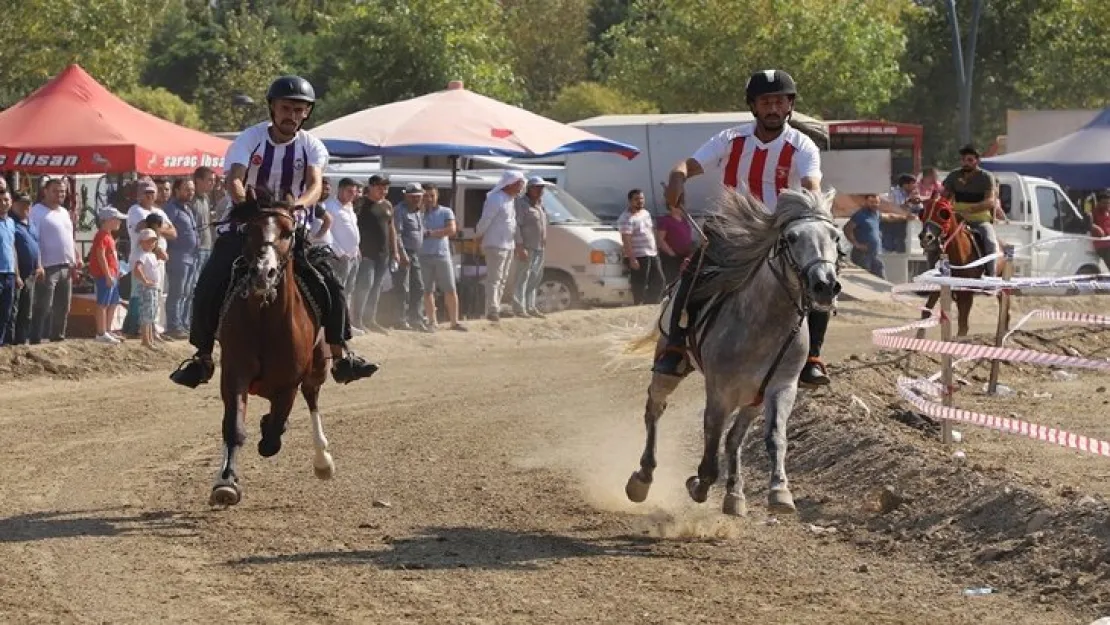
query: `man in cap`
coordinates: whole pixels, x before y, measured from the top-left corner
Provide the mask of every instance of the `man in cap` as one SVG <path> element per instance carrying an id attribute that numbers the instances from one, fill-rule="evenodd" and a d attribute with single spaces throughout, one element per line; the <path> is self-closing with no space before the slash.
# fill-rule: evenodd
<path id="1" fill-rule="evenodd" d="M 485 278 L 486 300 L 486 318 L 492 322 L 500 322 L 500 306 L 511 264 L 513 252 L 516 247 L 515 238 L 517 230 L 515 201 L 525 187 L 525 176 L 518 170 L 505 170 L 496 186 L 488 192 L 475 232 L 486 260 L 487 272 Z"/>
<path id="2" fill-rule="evenodd" d="M 423 244 L 424 234 L 424 216 L 422 206 L 424 191 L 420 183 L 412 182 L 404 187 L 404 198 L 394 209 L 394 223 L 401 246 L 401 250 L 398 269 L 394 274 L 393 284 L 400 290 L 402 296 L 400 317 L 398 327 L 403 330 L 414 329 L 422 331 L 430 331 L 424 319 L 423 306 L 424 285 L 419 255 Z"/>
<path id="3" fill-rule="evenodd" d="M 39 238 L 37 229 L 32 227 L 30 221 L 31 198 L 22 192 L 11 195 L 12 205 L 8 214 L 13 222 L 15 230 L 15 244 L 18 263 L 18 273 L 23 286 L 15 296 L 12 344 L 19 345 L 27 343 L 30 337 L 34 296 L 36 283 L 44 277 L 45 273 L 40 259 Z"/>
<path id="4" fill-rule="evenodd" d="M 232 142 L 225 158 L 226 188 L 234 204 L 244 203 L 248 185 L 281 201 L 292 196 L 295 216 L 301 223 L 295 244 L 294 269 L 323 307 L 325 339 L 331 348 L 333 379 L 342 384 L 371 376 L 379 367 L 352 353 L 346 345 L 351 336 L 343 287 L 335 278 L 325 255 L 309 254 L 306 226 L 322 193 L 323 170 L 328 160 L 328 153 L 322 142 L 301 129 L 313 110 L 316 98 L 314 87 L 300 76 L 282 76 L 273 81 L 267 92 L 270 120 L 247 128 Z M 197 349 L 195 355 L 170 376 L 174 382 L 192 388 L 208 381 L 215 371 L 212 356 L 221 308 L 231 280 L 235 259 L 241 254 L 244 237 L 237 222 L 221 226 L 209 260 L 201 271 L 194 293 L 190 341 Z"/>
<path id="5" fill-rule="evenodd" d="M 547 182 L 539 176 L 533 176 L 528 180 L 524 196 L 518 199 L 516 205 L 516 216 L 518 227 L 516 235 L 517 253 L 519 264 L 513 296 L 514 313 L 518 316 L 530 316 L 544 319 L 544 314 L 538 310 L 536 303 L 536 292 L 543 278 L 544 264 L 544 253 L 546 242 L 547 214 L 542 200 Z"/>
<path id="6" fill-rule="evenodd" d="M 961 167 L 949 174 L 943 183 L 944 196 L 952 200 L 955 211 L 980 238 L 983 244 L 982 255 L 987 256 L 997 253 L 999 249 L 993 224 L 995 208 L 996 184 L 994 175 L 980 168 L 980 154 L 973 144 L 969 144 L 959 149 Z M 995 276 L 995 261 L 991 260 L 984 265 L 984 276 Z"/>

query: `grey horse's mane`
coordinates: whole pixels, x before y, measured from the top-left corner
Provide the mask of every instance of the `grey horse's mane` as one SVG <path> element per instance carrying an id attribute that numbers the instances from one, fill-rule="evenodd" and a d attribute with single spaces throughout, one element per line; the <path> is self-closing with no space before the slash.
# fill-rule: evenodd
<path id="1" fill-rule="evenodd" d="M 718 200 L 715 211 L 707 218 L 703 227 L 708 243 L 708 257 L 720 269 L 719 278 L 702 283 L 695 297 L 708 296 L 720 291 L 729 291 L 741 288 L 769 257 L 784 227 L 795 220 L 807 218 L 820 218 L 832 221 L 831 205 L 834 192 L 816 193 L 804 189 L 800 191 L 788 189 L 780 193 L 774 214 L 767 213 L 762 202 L 749 194 L 728 187 Z"/>

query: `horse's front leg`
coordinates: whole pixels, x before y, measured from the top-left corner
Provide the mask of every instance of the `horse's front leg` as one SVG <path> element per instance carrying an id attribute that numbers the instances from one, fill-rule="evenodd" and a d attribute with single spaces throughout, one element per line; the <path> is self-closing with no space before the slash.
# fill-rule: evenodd
<path id="1" fill-rule="evenodd" d="M 313 369 L 301 384 L 301 391 L 310 412 L 310 418 L 315 454 L 313 466 L 316 477 L 323 480 L 329 479 L 333 477 L 335 469 L 334 461 L 328 449 L 329 444 L 323 429 L 322 420 L 318 405 L 319 392 L 326 376 L 326 356 L 319 347 L 315 352 Z"/>
<path id="2" fill-rule="evenodd" d="M 788 446 L 787 435 L 787 424 L 794 405 L 798 386 L 794 383 L 777 388 L 765 397 L 764 406 L 764 436 L 767 450 L 772 466 L 768 504 L 770 513 L 783 514 L 795 513 L 796 509 L 789 486 L 785 465 Z"/>
<path id="3" fill-rule="evenodd" d="M 940 296 L 939 291 L 932 293 L 928 296 L 922 311 L 921 312 L 921 320 L 932 318 L 932 310 L 938 301 Z M 925 338 L 926 332 L 925 328 L 919 328 L 916 334 L 916 338 L 920 340 Z"/>
<path id="4" fill-rule="evenodd" d="M 631 502 L 640 503 L 646 500 L 653 480 L 653 473 L 657 466 L 655 455 L 656 449 L 657 423 L 667 408 L 667 400 L 681 381 L 679 377 L 655 373 L 648 389 L 644 418 L 646 433 L 645 449 L 640 459 L 640 468 L 631 475 L 626 484 L 626 495 Z"/>
<path id="5" fill-rule="evenodd" d="M 723 504 L 723 512 L 728 515 L 743 516 L 747 513 L 746 500 L 743 492 L 744 484 L 742 474 L 741 449 L 748 430 L 754 419 L 758 416 L 760 408 L 748 406 L 742 409 L 735 419 L 726 437 L 726 450 L 727 468 L 726 493 Z"/>
<path id="6" fill-rule="evenodd" d="M 687 479 L 686 486 L 690 496 L 696 503 L 703 503 L 707 500 L 710 487 L 716 482 L 719 476 L 719 456 L 721 440 L 729 417 L 732 411 L 731 407 L 726 406 L 718 399 L 707 381 L 707 402 L 703 420 L 704 434 L 704 443 L 703 456 L 698 468 L 698 474 Z"/>
<path id="7" fill-rule="evenodd" d="M 958 322 L 957 337 L 966 337 L 969 333 L 969 318 L 973 303 L 974 294 L 969 291 L 961 291 L 956 294 L 955 298 L 958 311 Z"/>
<path id="8" fill-rule="evenodd" d="M 222 433 L 224 444 L 223 462 L 217 476 L 210 495 L 210 505 L 232 506 L 240 502 L 242 495 L 242 488 L 239 481 L 238 456 L 246 439 L 245 420 L 247 397 L 246 384 L 232 378 L 225 368 L 221 378 L 221 393 L 225 409 L 222 424 Z"/>
<path id="9" fill-rule="evenodd" d="M 258 444 L 258 452 L 263 457 L 272 457 L 280 451 L 282 444 L 281 438 L 285 431 L 288 418 L 291 412 L 295 399 L 297 387 L 293 386 L 275 393 L 270 399 L 270 412 L 262 417 L 260 421 L 261 437 Z"/>

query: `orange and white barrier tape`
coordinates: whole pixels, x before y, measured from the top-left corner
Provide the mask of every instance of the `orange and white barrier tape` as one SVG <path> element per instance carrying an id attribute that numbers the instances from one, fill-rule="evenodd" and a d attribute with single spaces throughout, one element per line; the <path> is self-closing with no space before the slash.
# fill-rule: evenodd
<path id="1" fill-rule="evenodd" d="M 899 377 L 897 383 L 899 394 L 925 414 L 936 418 L 964 422 L 1082 451 L 1110 457 L 1110 442 L 1090 438 L 1012 418 L 994 416 L 943 405 L 925 398 L 923 393 L 938 397 L 952 391 L 935 382 L 942 375 L 938 372 L 927 380 Z M 988 359 L 1110 371 L 1110 360 L 1099 360 L 1041 352 L 1029 349 L 1000 347 L 911 338 L 897 335 L 911 330 L 926 329 L 941 324 L 941 318 L 935 317 L 894 328 L 886 328 L 873 331 L 873 344 L 882 347 L 963 357 L 956 364 L 971 360 Z M 1003 342 L 1030 319 L 1037 318 L 1084 324 L 1110 325 L 1110 317 L 1102 315 L 1044 310 L 1036 310 L 1024 316 L 1004 338 Z"/>

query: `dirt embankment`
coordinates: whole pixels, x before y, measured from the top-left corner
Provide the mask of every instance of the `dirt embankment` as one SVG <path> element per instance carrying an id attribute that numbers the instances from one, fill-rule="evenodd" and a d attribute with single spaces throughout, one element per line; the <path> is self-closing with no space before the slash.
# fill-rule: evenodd
<path id="1" fill-rule="evenodd" d="M 1041 603 L 1068 604 L 1093 615 L 1110 613 L 1110 486 L 1104 478 L 1110 473 L 1109 460 L 1010 435 L 957 424 L 965 440 L 949 447 L 939 441 L 940 423 L 906 408 L 895 392 L 894 381 L 904 370 L 895 353 L 879 353 L 849 360 L 835 367 L 836 383 L 834 389 L 805 395 L 799 402 L 791 421 L 789 467 L 796 482 L 805 484 L 806 496 L 799 501 L 802 520 L 838 529 L 828 535 L 869 550 L 934 564 L 945 575 L 964 580 L 975 579 L 1002 592 L 1024 594 Z M 956 395 L 956 405 L 1003 416 L 1010 416 L 1110 440 L 1110 400 L 1105 373 L 1074 370 L 1062 376 L 1047 367 L 1003 364 L 999 379 L 1015 393 L 1005 398 L 983 395 L 989 361 L 958 371 L 962 389 Z M 1097 357 L 1110 350 L 1110 329 L 1071 327 L 1016 334 L 1011 343 L 1042 351 Z M 928 375 L 940 369 L 939 360 L 917 354 L 914 373 Z M 761 461 L 753 468 L 761 476 L 766 469 L 761 440 L 748 440 L 747 452 Z"/>

